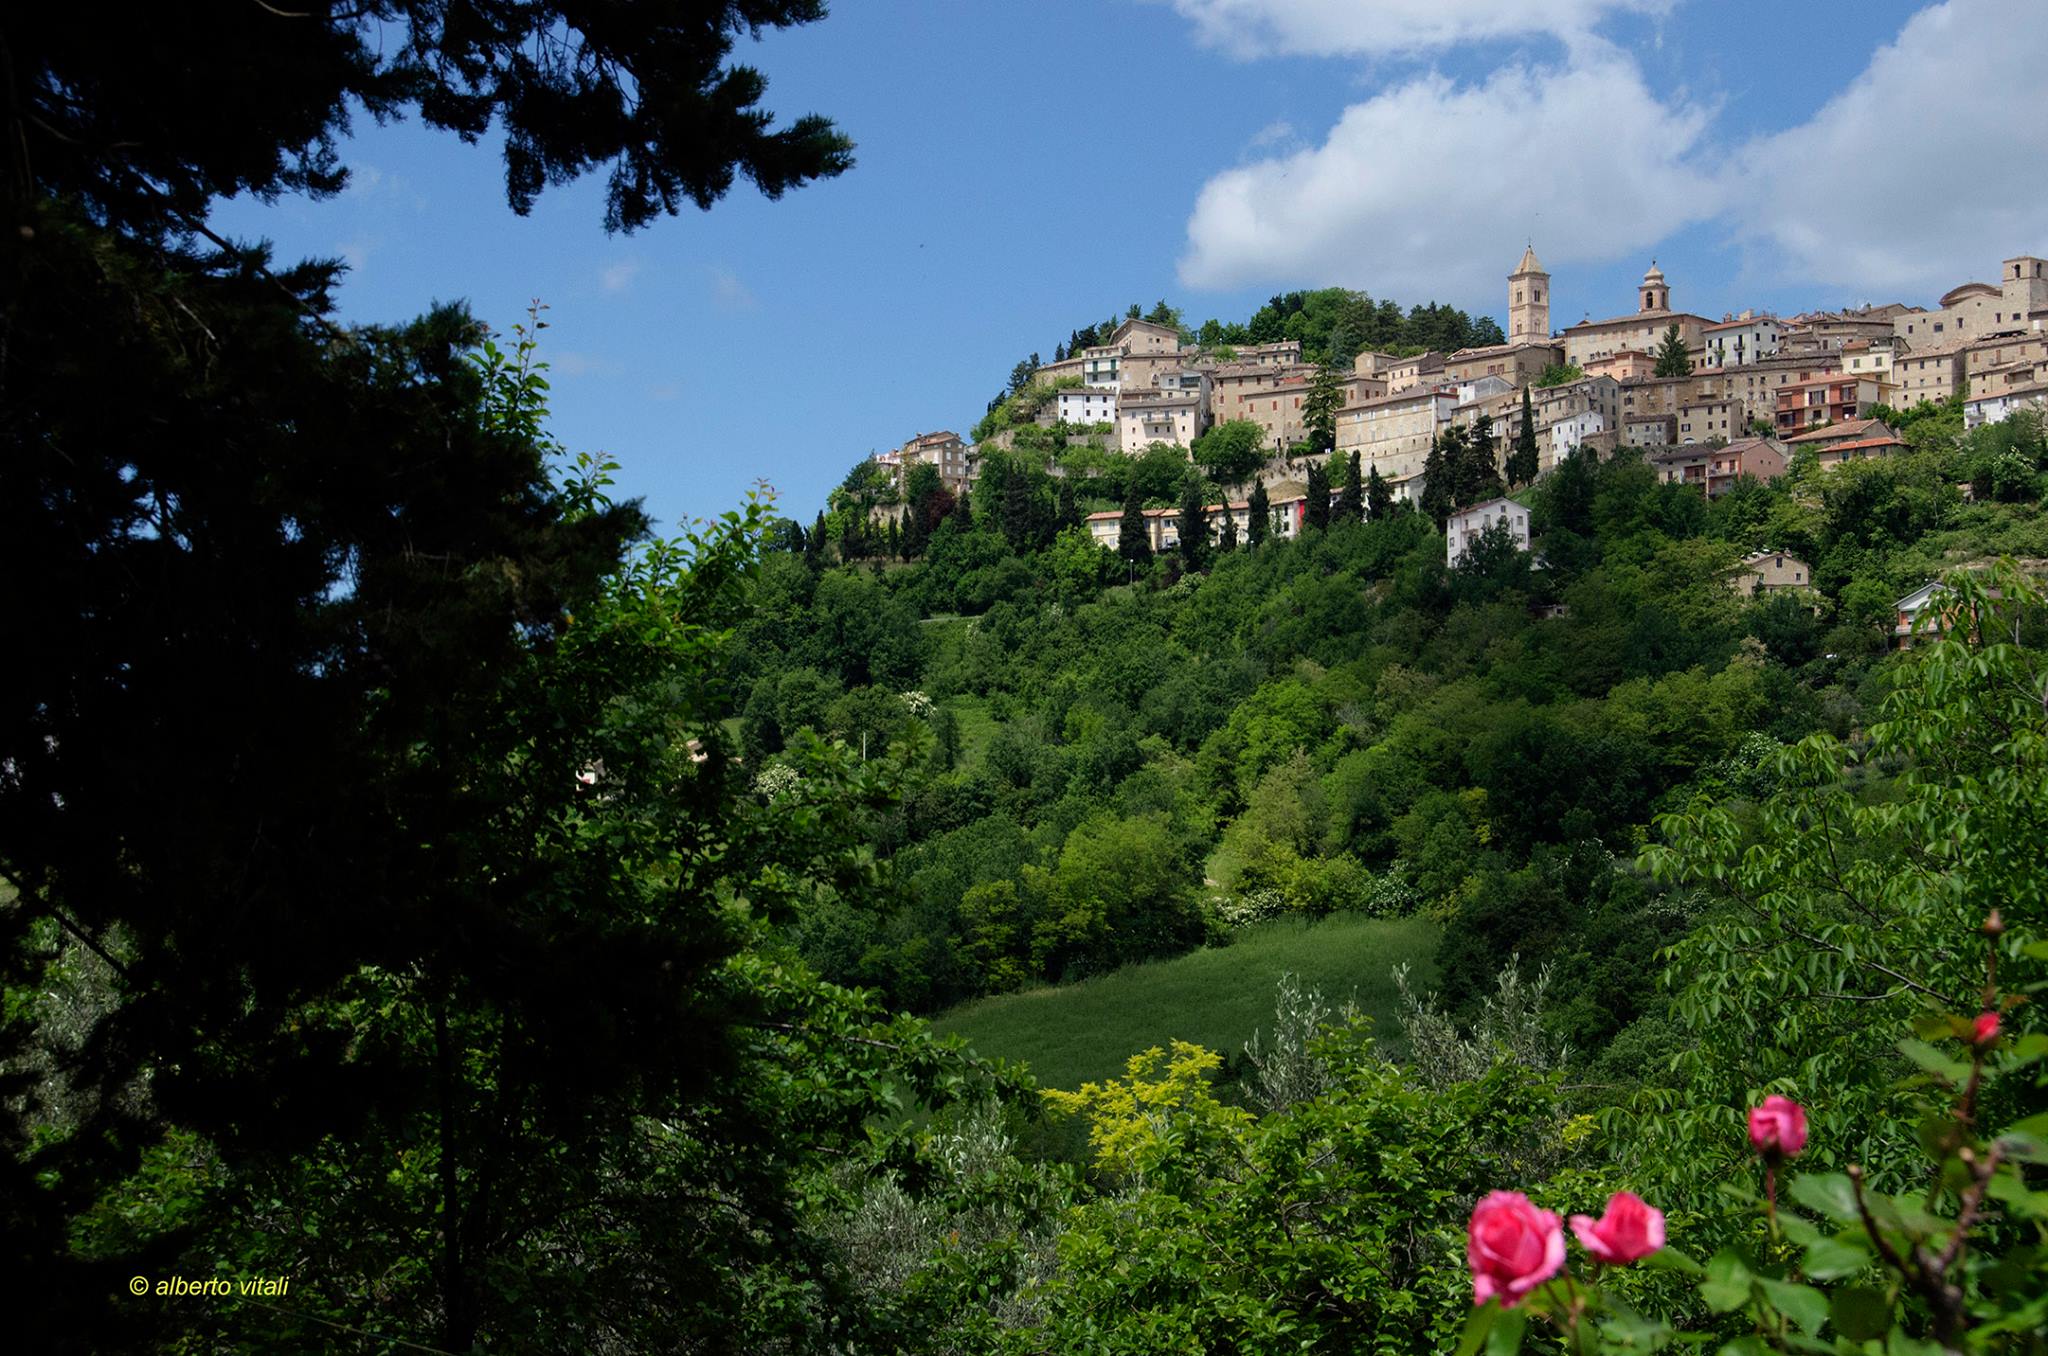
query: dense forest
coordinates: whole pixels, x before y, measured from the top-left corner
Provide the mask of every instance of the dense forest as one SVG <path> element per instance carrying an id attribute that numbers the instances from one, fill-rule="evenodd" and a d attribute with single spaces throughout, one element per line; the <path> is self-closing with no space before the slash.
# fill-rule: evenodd
<path id="1" fill-rule="evenodd" d="M 1449 568 L 1437 503 L 1410 511 L 1310 450 L 1318 500 L 1299 539 L 1185 532 L 1176 551 L 1108 550 L 1079 525 L 1090 508 L 1176 503 L 1189 523 L 1246 469 L 1227 439 L 1188 456 L 1015 447 L 961 497 L 917 476 L 880 534 L 862 470 L 809 526 L 760 497 L 668 538 L 615 489 L 620 468 L 551 432 L 542 325 L 493 336 L 457 305 L 390 327 L 337 321 L 338 267 L 214 237 L 205 208 L 227 193 L 332 195 L 351 108 L 472 136 L 502 118 L 510 203 L 604 168 L 607 226 L 632 230 L 749 177 L 769 198 L 849 168 L 851 142 L 823 117 L 776 125 L 758 72 L 726 63 L 738 31 L 819 19 L 815 3 L 667 3 L 610 16 L 538 0 L 471 11 L 400 0 L 349 9 L 138 12 L 118 35 L 93 11 L 19 10 L 0 17 L 9 152 L 0 260 L 0 562 L 21 636 L 0 670 L 0 1220 L 12 1347 L 31 1352 L 864 1353 L 1623 1351 L 2037 1352 L 2048 1337 L 2043 1032 L 2030 999 L 2048 979 L 2048 598 L 2048 444 L 2031 416 L 1965 433 L 1953 404 L 1891 413 L 1910 450 L 1704 498 L 1658 479 L 1638 452 L 1576 457 L 1530 485 L 1535 551 L 1494 534 Z M 1433 979 L 1377 1028 L 1339 994 L 1284 981 L 1247 1048 L 1134 1047 L 1121 1075 L 1058 1089 L 935 1031 L 928 1017 L 977 995 L 1061 991 L 1139 960 L 1247 947 L 1264 929 L 1356 917 L 1437 939 Z M 1750 599 L 1730 587 L 1744 553 L 1769 547 L 1811 562 L 1814 589 Z M 1946 587 L 1899 649 L 1895 599 L 1939 577 Z M 1440 462 L 1462 498 L 1495 474 L 1457 447 Z M 190 95 L 234 87 L 237 118 Z"/>

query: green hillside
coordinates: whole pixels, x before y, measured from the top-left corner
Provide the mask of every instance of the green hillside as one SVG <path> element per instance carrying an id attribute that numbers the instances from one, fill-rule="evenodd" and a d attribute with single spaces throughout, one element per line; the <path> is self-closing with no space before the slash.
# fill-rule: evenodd
<path id="1" fill-rule="evenodd" d="M 1246 931 L 1230 946 L 1132 966 L 1074 985 L 1041 988 L 969 1002 L 933 1019 L 938 1031 L 966 1035 L 980 1054 L 1026 1062 L 1042 1086 L 1067 1088 L 1120 1072 L 1128 1055 L 1178 1037 L 1235 1056 L 1255 1029 L 1270 1029 L 1277 979 L 1290 970 L 1321 991 L 1334 1006 L 1353 995 L 1381 1033 L 1391 1036 L 1396 997 L 1390 971 L 1408 961 L 1415 984 L 1427 988 L 1440 929 L 1421 917 L 1382 920 L 1339 915 L 1316 923 L 1283 919 Z"/>

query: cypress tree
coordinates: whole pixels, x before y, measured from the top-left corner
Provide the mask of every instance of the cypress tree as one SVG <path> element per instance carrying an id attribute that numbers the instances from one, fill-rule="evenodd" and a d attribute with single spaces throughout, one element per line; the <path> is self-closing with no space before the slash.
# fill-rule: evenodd
<path id="1" fill-rule="evenodd" d="M 1339 495 L 1336 513 L 1337 521 L 1358 522 L 1363 520 L 1364 501 L 1361 474 L 1361 454 L 1354 449 L 1350 454 L 1342 489 Z"/>
<path id="2" fill-rule="evenodd" d="M 1262 479 L 1256 481 L 1250 495 L 1247 531 L 1247 540 L 1250 547 L 1257 548 L 1265 542 L 1269 531 L 1271 510 L 1270 501 Z"/>
<path id="3" fill-rule="evenodd" d="M 1365 490 L 1365 505 L 1368 518 L 1372 521 L 1379 521 L 1385 518 L 1392 508 L 1393 498 L 1391 489 L 1375 466 L 1370 468 Z"/>
<path id="4" fill-rule="evenodd" d="M 900 559 L 902 554 L 901 531 L 898 520 L 892 517 L 888 523 L 886 538 L 887 553 L 890 559 Z"/>
<path id="5" fill-rule="evenodd" d="M 907 515 L 904 524 L 902 546 L 904 558 L 914 559 L 923 555 L 929 542 L 929 532 L 922 513 L 913 511 Z"/>
<path id="6" fill-rule="evenodd" d="M 1311 464 L 1308 470 L 1303 526 L 1319 530 L 1327 529 L 1330 519 L 1330 493 L 1327 472 L 1323 465 L 1319 462 Z"/>
<path id="7" fill-rule="evenodd" d="M 1137 487 L 1133 485 L 1127 495 L 1120 522 L 1118 553 L 1120 557 L 1133 564 L 1148 562 L 1152 556 L 1148 532 Z"/>
<path id="8" fill-rule="evenodd" d="M 1217 549 L 1219 554 L 1226 554 L 1234 551 L 1238 544 L 1238 533 L 1234 513 L 1230 512 L 1226 500 L 1226 510 L 1218 534 Z"/>
<path id="9" fill-rule="evenodd" d="M 1445 447 L 1446 437 L 1441 436 L 1433 442 L 1423 470 L 1424 482 L 1420 498 L 1420 505 L 1423 511 L 1431 517 L 1438 529 L 1442 529 L 1453 507 L 1453 491 Z"/>
<path id="10" fill-rule="evenodd" d="M 1076 493 L 1071 482 L 1063 479 L 1058 489 L 1057 529 L 1062 531 L 1082 525 L 1082 516 L 1079 509 Z"/>
<path id="11" fill-rule="evenodd" d="M 1203 505 L 1202 482 L 1198 476 L 1190 475 L 1184 483 L 1179 515 L 1179 551 L 1187 570 L 1191 572 L 1202 569 L 1206 558 L 1208 545 L 1208 529 Z"/>
<path id="12" fill-rule="evenodd" d="M 1515 445 L 1507 466 L 1507 480 L 1512 487 L 1532 483 L 1536 478 L 1539 464 L 1531 392 L 1526 385 L 1522 390 L 1521 423 L 1516 435 Z"/>
<path id="13" fill-rule="evenodd" d="M 804 555 L 806 564 L 814 569 L 821 568 L 824 549 L 827 543 L 827 525 L 824 512 L 820 510 L 804 543 Z"/>
<path id="14" fill-rule="evenodd" d="M 1653 376 L 1660 378 L 1689 376 L 1692 371 L 1691 357 L 1678 325 L 1674 322 L 1666 331 L 1656 352 Z"/>
<path id="15" fill-rule="evenodd" d="M 1001 530 L 1013 549 L 1020 553 L 1030 550 L 1035 543 L 1031 486 L 1023 468 L 1013 466 L 1007 470 L 1002 484 L 999 505 Z"/>

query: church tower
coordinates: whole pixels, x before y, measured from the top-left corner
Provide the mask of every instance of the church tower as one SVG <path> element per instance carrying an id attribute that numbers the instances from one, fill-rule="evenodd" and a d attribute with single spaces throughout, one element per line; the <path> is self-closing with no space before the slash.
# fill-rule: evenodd
<path id="1" fill-rule="evenodd" d="M 1550 337 L 1549 304 L 1548 298 L 1550 278 L 1539 262 L 1531 244 L 1526 250 L 1516 270 L 1510 275 L 1509 342 L 1513 344 L 1546 340 Z"/>
<path id="2" fill-rule="evenodd" d="M 1665 277 L 1654 261 L 1639 286 L 1640 305 L 1638 310 L 1643 313 L 1669 311 L 1669 292 Z"/>

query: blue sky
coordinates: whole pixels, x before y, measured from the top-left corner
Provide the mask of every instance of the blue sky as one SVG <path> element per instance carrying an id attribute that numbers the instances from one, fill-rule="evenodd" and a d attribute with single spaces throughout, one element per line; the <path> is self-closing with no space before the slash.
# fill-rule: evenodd
<path id="1" fill-rule="evenodd" d="M 783 511 L 808 520 L 854 460 L 931 429 L 969 430 L 1016 360 L 1128 305 L 1168 299 L 1190 318 L 1242 319 L 1276 291 L 1341 283 L 1407 304 L 1439 299 L 1504 318 L 1504 277 L 1530 239 L 1553 275 L 1554 325 L 1634 309 L 1633 286 L 1653 255 L 1671 279 L 1676 307 L 1707 313 L 1933 297 L 2015 253 L 2048 253 L 2048 138 L 2036 73 L 2048 67 L 2048 6 L 2033 0 L 1863 0 L 1855 5 L 1707 0 L 841 0 L 827 20 L 736 49 L 770 78 L 765 105 L 784 118 L 819 111 L 859 143 L 852 171 L 769 202 L 744 183 L 707 215 L 692 210 L 631 236 L 605 235 L 598 179 L 548 192 L 523 220 L 505 207 L 498 147 L 363 118 L 343 150 L 355 181 L 338 199 L 222 203 L 216 228 L 275 241 L 281 256 L 343 256 L 353 268 L 339 298 L 348 320 L 401 321 L 435 299 L 463 299 L 500 331 L 545 300 L 556 431 L 568 445 L 619 457 L 622 486 L 666 525 L 728 509 L 759 479 L 774 484 Z"/>

